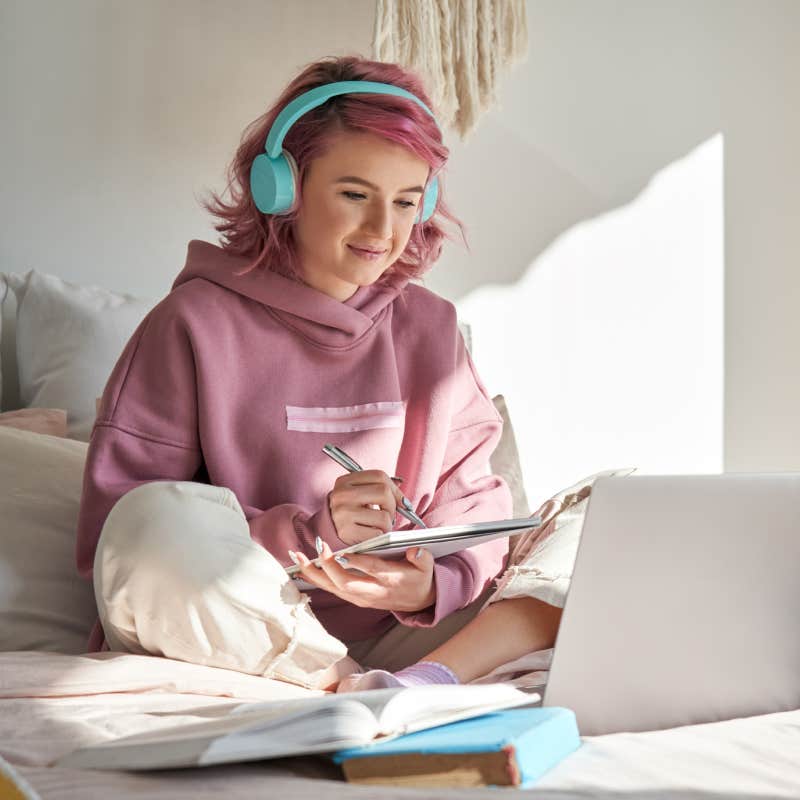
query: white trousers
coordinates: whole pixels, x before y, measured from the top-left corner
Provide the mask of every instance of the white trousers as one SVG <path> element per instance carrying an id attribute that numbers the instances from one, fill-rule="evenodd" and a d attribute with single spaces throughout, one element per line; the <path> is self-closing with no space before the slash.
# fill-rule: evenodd
<path id="1" fill-rule="evenodd" d="M 94 588 L 101 623 L 110 649 L 160 656 L 284 680 L 319 689 L 357 668 L 344 643 L 327 633 L 312 612 L 307 595 L 299 591 L 273 556 L 250 538 L 247 520 L 233 492 L 227 488 L 192 482 L 157 481 L 145 484 L 125 494 L 113 507 L 103 526 L 94 561 Z M 364 665 L 395 670 L 418 660 L 458 631 L 487 604 L 508 597 L 530 595 L 562 607 L 579 533 L 578 515 L 558 533 L 557 514 L 565 508 L 550 499 L 550 521 L 513 549 L 525 554 L 525 564 L 511 563 L 497 590 L 489 590 L 464 609 L 453 613 L 434 628 L 410 628 L 399 624 L 376 638 L 351 644 L 351 656 Z M 534 659 L 537 669 L 546 668 L 548 659 Z"/>
<path id="2" fill-rule="evenodd" d="M 300 592 L 271 554 L 251 539 L 247 520 L 233 492 L 226 488 L 191 482 L 150 482 L 128 492 L 114 505 L 102 529 L 94 561 L 94 588 L 101 623 L 110 649 L 165 657 L 284 680 L 317 689 L 329 681 L 329 668 L 347 655 L 346 645 L 326 632 L 310 609 L 308 596 Z"/>

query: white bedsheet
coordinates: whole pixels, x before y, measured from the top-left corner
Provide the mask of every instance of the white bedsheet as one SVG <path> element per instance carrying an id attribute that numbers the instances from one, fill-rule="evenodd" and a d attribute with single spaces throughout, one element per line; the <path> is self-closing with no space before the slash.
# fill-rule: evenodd
<path id="1" fill-rule="evenodd" d="M 39 652 L 0 653 L 0 754 L 43 800 L 89 798 L 200 798 L 224 795 L 226 799 L 269 797 L 336 800 L 340 798 L 463 797 L 465 791 L 435 791 L 351 786 L 338 780 L 338 769 L 319 759 L 295 759 L 153 773 L 92 772 L 51 768 L 48 763 L 77 747 L 197 718 L 224 705 L 245 701 L 319 694 L 296 686 L 234 672 L 152 657 L 114 653 L 71 656 Z M 530 794 L 543 798 L 699 798 L 800 798 L 800 710 L 650 733 L 622 734 L 586 738 L 582 747 L 540 780 Z M 470 790 L 469 797 L 498 799 L 497 790 Z"/>

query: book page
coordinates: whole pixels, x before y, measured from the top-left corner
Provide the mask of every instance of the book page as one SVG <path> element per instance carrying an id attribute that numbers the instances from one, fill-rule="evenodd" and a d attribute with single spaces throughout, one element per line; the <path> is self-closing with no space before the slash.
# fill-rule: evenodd
<path id="1" fill-rule="evenodd" d="M 537 695 L 527 693 L 507 684 L 498 683 L 475 685 L 430 685 L 408 688 L 389 700 L 377 715 L 379 732 L 384 735 L 402 733 L 434 726 L 458 719 L 464 719 L 498 709 L 535 703 L 541 698 Z"/>
<path id="2" fill-rule="evenodd" d="M 57 765 L 76 768 L 123 769 L 148 769 L 241 761 L 327 751 L 366 744 L 377 734 L 377 722 L 374 714 L 363 704 L 341 694 L 335 703 L 320 704 L 317 698 L 309 698 L 303 711 L 297 711 L 296 701 L 289 701 L 295 709 L 288 712 L 281 701 L 268 704 L 269 708 L 253 714 L 240 713 L 196 723 L 168 727 L 159 731 L 148 731 L 77 750 L 59 760 Z"/>
<path id="3" fill-rule="evenodd" d="M 386 734 L 408 729 L 413 725 L 417 729 L 442 724 L 440 720 L 449 718 L 456 713 L 462 718 L 483 713 L 489 710 L 534 703 L 541 699 L 539 695 L 523 692 L 509 684 L 495 683 L 474 685 L 431 685 L 371 690 L 328 695 L 321 697 L 283 701 L 247 704 L 235 708 L 232 714 L 238 717 L 247 714 L 257 717 L 276 706 L 296 708 L 300 706 L 319 708 L 338 704 L 347 699 L 360 703 L 374 715 L 379 733 Z"/>
<path id="4" fill-rule="evenodd" d="M 282 721 L 279 726 L 271 725 L 267 728 L 261 725 L 254 725 L 213 740 L 205 750 L 198 762 L 205 765 L 330 751 L 370 743 L 378 733 L 377 721 L 373 713 L 361 703 L 342 696 L 343 701 L 326 707 L 320 707 L 306 715 Z"/>
<path id="5" fill-rule="evenodd" d="M 332 693 L 316 697 L 297 698 L 289 700 L 266 701 L 241 704 L 232 709 L 231 716 L 237 716 L 247 714 L 260 715 L 274 711 L 284 711 L 289 712 L 327 707 L 341 703 L 346 698 L 360 702 L 373 712 L 376 719 L 389 701 L 396 695 L 407 690 L 401 687 L 338 694 Z"/>

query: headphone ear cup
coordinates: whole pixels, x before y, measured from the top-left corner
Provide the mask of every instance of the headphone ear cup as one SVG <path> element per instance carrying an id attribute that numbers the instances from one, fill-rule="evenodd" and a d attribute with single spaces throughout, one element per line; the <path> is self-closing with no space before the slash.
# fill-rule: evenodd
<path id="1" fill-rule="evenodd" d="M 265 153 L 261 153 L 254 159 L 250 173 L 250 186 L 252 197 L 259 211 L 266 214 L 279 214 L 288 211 L 294 203 L 295 191 L 296 166 L 291 155 L 284 150 L 280 155 L 273 159 Z"/>
<path id="2" fill-rule="evenodd" d="M 423 223 L 428 221 L 433 215 L 435 211 L 438 199 L 438 177 L 434 177 L 427 187 L 423 199 L 422 208 L 421 212 L 416 218 L 415 223 Z"/>

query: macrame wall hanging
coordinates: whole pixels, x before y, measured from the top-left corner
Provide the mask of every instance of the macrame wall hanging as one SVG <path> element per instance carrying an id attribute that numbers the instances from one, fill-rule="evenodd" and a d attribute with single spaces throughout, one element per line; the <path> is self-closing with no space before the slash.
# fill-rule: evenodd
<path id="1" fill-rule="evenodd" d="M 525 0 L 377 0 L 373 47 L 375 60 L 399 63 L 418 72 L 425 81 L 440 125 L 455 129 L 464 141 L 474 128 L 480 115 L 496 103 L 497 86 L 504 73 L 514 64 L 525 59 L 528 45 Z"/>

